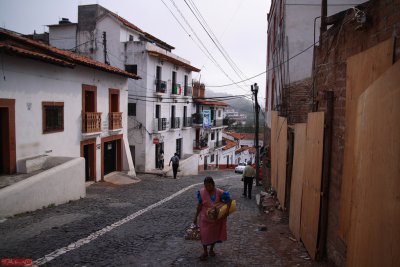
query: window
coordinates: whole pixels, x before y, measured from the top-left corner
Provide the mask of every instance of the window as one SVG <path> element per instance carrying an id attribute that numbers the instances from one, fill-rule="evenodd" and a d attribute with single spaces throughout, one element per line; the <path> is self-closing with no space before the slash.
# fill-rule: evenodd
<path id="1" fill-rule="evenodd" d="M 43 128 L 43 133 L 47 133 L 58 132 L 64 131 L 64 103 L 62 102 L 42 102 L 42 112 L 43 124 L 42 122 Z"/>
<path id="2" fill-rule="evenodd" d="M 214 140 L 215 138 L 215 132 L 212 132 L 211 135 L 211 140 Z"/>
<path id="3" fill-rule="evenodd" d="M 128 116 L 136 116 L 136 103 L 128 103 Z"/>
<path id="4" fill-rule="evenodd" d="M 218 110 L 218 117 L 221 117 L 222 115 L 222 111 L 220 110 Z"/>
<path id="5" fill-rule="evenodd" d="M 129 35 L 129 41 L 134 41 L 134 39 L 133 35 Z"/>
<path id="6" fill-rule="evenodd" d="M 137 74 L 137 65 L 135 64 L 133 65 L 125 65 L 125 71 L 129 72 L 130 73 Z"/>
<path id="7" fill-rule="evenodd" d="M 210 162 L 214 162 L 214 154 L 212 154 L 211 157 Z"/>

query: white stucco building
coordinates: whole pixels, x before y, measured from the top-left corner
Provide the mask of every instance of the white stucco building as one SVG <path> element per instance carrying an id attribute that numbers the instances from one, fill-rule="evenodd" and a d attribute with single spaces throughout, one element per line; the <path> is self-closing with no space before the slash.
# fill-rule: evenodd
<path id="1" fill-rule="evenodd" d="M 227 125 L 224 125 L 224 110 L 228 105 L 221 101 L 211 101 L 204 99 L 205 91 L 205 86 L 196 82 L 193 87 L 193 94 L 196 105 L 195 113 L 193 113 L 193 126 L 195 129 L 195 137 L 193 143 L 193 152 L 199 155 L 198 167 L 199 171 L 219 168 L 220 164 L 223 159 L 222 150 L 224 146 L 222 137 L 223 129 L 227 128 Z"/>
<path id="2" fill-rule="evenodd" d="M 0 79 L 1 151 L 0 174 L 23 172 L 28 172 L 27 160 L 44 156 L 67 157 L 84 157 L 86 162 L 85 173 L 86 181 L 100 181 L 104 175 L 113 171 L 124 170 L 134 173 L 134 168 L 129 150 L 128 137 L 128 123 L 126 119 L 128 95 L 128 78 L 137 79 L 136 75 L 124 71 L 73 53 L 54 48 L 31 40 L 1 28 L 0 33 L 1 37 L 2 67 L 4 78 Z"/>
<path id="3" fill-rule="evenodd" d="M 67 48 L 64 43 L 62 49 L 71 49 L 95 59 L 138 75 L 142 78 L 137 81 L 129 80 L 128 84 L 129 92 L 128 125 L 129 130 L 128 137 L 129 145 L 135 166 L 138 171 L 151 171 L 156 169 L 160 149 L 164 151 L 165 165 L 167 165 L 170 157 L 177 151 L 182 160 L 191 157 L 193 153 L 193 131 L 191 127 L 192 102 L 191 71 L 199 72 L 200 70 L 190 65 L 190 62 L 172 53 L 173 47 L 139 28 L 116 14 L 98 5 L 86 5 L 78 7 L 78 22 L 69 24 L 61 21 L 61 24 L 49 25 L 49 34 L 50 44 L 58 45 L 57 38 L 62 35 L 73 39 L 77 45 Z M 77 31 L 70 30 L 75 27 Z"/>

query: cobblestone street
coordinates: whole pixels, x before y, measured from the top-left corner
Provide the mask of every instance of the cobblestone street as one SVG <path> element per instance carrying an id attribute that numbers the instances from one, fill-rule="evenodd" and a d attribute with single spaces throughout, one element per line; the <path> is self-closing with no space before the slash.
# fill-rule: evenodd
<path id="1" fill-rule="evenodd" d="M 87 187 L 87 198 L 66 204 L 16 216 L 0 223 L 0 258 L 32 258 L 37 265 L 50 266 L 263 266 L 327 266 L 327 263 L 317 263 L 310 261 L 306 252 L 301 243 L 290 239 L 287 216 L 278 211 L 267 214 L 261 213 L 255 201 L 242 198 L 242 183 L 239 175 L 229 171 L 214 171 L 191 177 L 186 177 L 176 180 L 148 175 L 140 175 L 141 182 L 135 184 L 119 186 L 108 183 L 97 183 Z M 202 251 L 200 242 L 183 239 L 185 230 L 190 224 L 195 213 L 196 201 L 195 192 L 202 187 L 202 181 L 207 174 L 215 178 L 217 186 L 231 192 L 232 197 L 237 200 L 237 211 L 228 218 L 228 241 L 216 246 L 217 256 L 205 262 L 198 261 Z M 254 197 L 262 187 L 254 187 Z"/>

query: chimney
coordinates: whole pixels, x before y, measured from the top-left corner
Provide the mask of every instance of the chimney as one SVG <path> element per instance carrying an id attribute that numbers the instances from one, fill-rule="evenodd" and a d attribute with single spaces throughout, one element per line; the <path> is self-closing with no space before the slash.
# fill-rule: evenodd
<path id="1" fill-rule="evenodd" d="M 71 23 L 68 18 L 62 18 L 59 22 L 59 24 L 67 24 Z"/>

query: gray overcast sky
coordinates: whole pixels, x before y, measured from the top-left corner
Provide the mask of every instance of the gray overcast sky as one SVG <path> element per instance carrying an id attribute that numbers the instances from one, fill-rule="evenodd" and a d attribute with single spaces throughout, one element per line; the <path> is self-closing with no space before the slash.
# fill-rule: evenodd
<path id="1" fill-rule="evenodd" d="M 183 0 L 149 0 L 143 1 L 123 0 L 0 0 L 0 26 L 7 29 L 26 34 L 36 32 L 40 33 L 49 29 L 44 25 L 56 24 L 61 17 L 69 18 L 73 22 L 77 22 L 77 5 L 94 4 L 99 4 L 123 17 L 143 30 L 172 45 L 175 47 L 174 53 L 190 61 L 192 65 L 201 69 L 201 81 L 208 85 L 219 85 L 232 83 L 198 47 L 173 17 L 162 1 L 170 8 L 182 24 L 192 34 L 172 2 L 174 2 L 210 52 L 227 74 L 235 81 L 241 80 L 227 63 L 200 25 Z M 267 15 L 270 5 L 270 0 L 191 0 L 195 4 L 210 27 L 226 51 L 246 77 L 250 77 L 265 71 L 266 67 L 267 23 Z M 259 93 L 259 101 L 264 107 L 265 89 L 265 74 L 244 83 L 239 89 L 236 85 L 219 88 L 212 88 L 213 91 L 234 94 L 250 94 L 250 84 L 258 83 L 260 88 Z M 199 74 L 194 73 L 192 78 L 199 79 Z M 195 36 L 191 36 L 197 41 Z"/>

